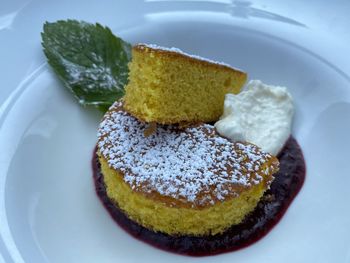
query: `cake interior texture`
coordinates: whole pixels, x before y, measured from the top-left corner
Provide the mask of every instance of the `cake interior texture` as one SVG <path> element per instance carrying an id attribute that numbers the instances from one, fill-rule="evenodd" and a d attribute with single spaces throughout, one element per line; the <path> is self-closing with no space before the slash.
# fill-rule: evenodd
<path id="1" fill-rule="evenodd" d="M 214 205 L 199 209 L 183 206 L 170 206 L 161 199 L 150 198 L 139 192 L 135 192 L 123 179 L 123 174 L 110 168 L 106 160 L 100 156 L 101 170 L 103 174 L 108 196 L 117 206 L 121 208 L 128 217 L 132 220 L 147 228 L 157 232 L 161 232 L 173 235 L 192 235 L 196 236 L 207 235 L 213 235 L 224 232 L 228 228 L 233 225 L 238 224 L 255 208 L 258 202 L 265 192 L 266 188 L 264 183 L 255 185 L 248 190 L 242 193 L 237 197 L 218 203 Z"/>
<path id="2" fill-rule="evenodd" d="M 155 122 L 163 124 L 208 122 L 217 121 L 222 114 L 225 94 L 230 93 L 238 94 L 247 77 L 246 73 L 233 68 L 227 65 L 205 60 L 176 51 L 144 45 L 135 45 L 132 51 L 132 60 L 129 66 L 129 82 L 126 87 L 125 102 L 125 109 L 141 120 L 148 122 Z"/>

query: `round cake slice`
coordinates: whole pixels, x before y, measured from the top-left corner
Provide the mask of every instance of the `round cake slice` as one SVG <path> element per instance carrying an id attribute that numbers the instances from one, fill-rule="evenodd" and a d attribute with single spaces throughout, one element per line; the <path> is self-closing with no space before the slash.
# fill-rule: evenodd
<path id="1" fill-rule="evenodd" d="M 189 235 L 194 236 L 213 235 L 221 233 L 233 225 L 238 224 L 254 209 L 273 179 L 273 174 L 278 171 L 279 162 L 276 158 L 262 151 L 256 145 L 240 142 L 232 142 L 225 138 L 219 136 L 212 125 L 202 124 L 192 127 L 181 129 L 175 126 L 158 126 L 155 132 L 148 136 L 144 135 L 148 126 L 126 112 L 121 102 L 116 102 L 106 114 L 99 127 L 97 151 L 107 195 L 113 202 L 128 218 L 153 231 L 174 235 Z"/>

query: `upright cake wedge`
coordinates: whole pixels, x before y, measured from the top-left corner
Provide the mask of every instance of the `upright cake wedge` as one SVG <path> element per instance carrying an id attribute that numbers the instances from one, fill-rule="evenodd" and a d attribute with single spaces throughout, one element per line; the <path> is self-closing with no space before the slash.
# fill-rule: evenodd
<path id="1" fill-rule="evenodd" d="M 223 106 L 225 94 L 230 93 L 238 93 L 245 82 L 247 77 L 246 73 L 239 70 L 235 69 L 224 63 L 220 63 L 196 56 L 185 54 L 181 50 L 173 48 L 165 48 L 152 45 L 148 45 L 140 44 L 133 47 L 132 52 L 132 60 L 129 66 L 129 82 L 126 87 L 125 104 L 125 109 L 140 120 L 147 122 L 154 122 L 162 124 L 208 122 L 217 121 L 223 112 Z"/>

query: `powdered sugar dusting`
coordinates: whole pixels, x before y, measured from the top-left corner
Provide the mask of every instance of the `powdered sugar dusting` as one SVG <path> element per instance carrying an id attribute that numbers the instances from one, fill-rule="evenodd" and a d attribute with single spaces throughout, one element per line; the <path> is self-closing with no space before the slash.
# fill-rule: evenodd
<path id="1" fill-rule="evenodd" d="M 241 190 L 263 182 L 271 180 L 271 174 L 266 174 L 260 167 L 272 157 L 268 153 L 261 152 L 255 145 L 239 143 L 233 143 L 217 135 L 212 125 L 205 124 L 180 131 L 173 126 L 158 126 L 156 132 L 146 138 L 143 131 L 148 127 L 124 111 L 121 103 L 117 102 L 109 110 L 100 125 L 98 133 L 98 147 L 100 154 L 105 157 L 111 167 L 123 173 L 125 182 L 129 184 L 134 191 L 142 191 L 146 193 L 156 192 L 162 195 L 175 198 L 181 201 L 198 205 L 213 204 L 228 197 L 238 196 Z M 278 167 L 270 167 L 271 171 Z"/>
<path id="2" fill-rule="evenodd" d="M 96 88 L 97 83 L 101 88 L 109 90 L 113 90 L 117 87 L 121 85 L 118 81 L 113 75 L 111 71 L 111 68 L 101 64 L 102 58 L 98 56 L 94 53 L 91 53 L 91 56 L 94 57 L 98 64 L 92 63 L 91 67 L 86 67 L 75 64 L 61 57 L 61 63 L 65 65 L 66 70 L 69 75 L 67 80 L 70 85 L 74 85 L 80 83 L 84 83 L 81 88 L 88 89 L 92 89 Z"/>
<path id="3" fill-rule="evenodd" d="M 213 60 L 196 55 L 189 54 L 185 52 L 178 48 L 172 47 L 167 47 L 159 46 L 155 44 L 147 44 L 141 43 L 143 44 L 139 44 L 140 49 L 141 48 L 144 46 L 152 49 L 161 50 L 165 51 L 174 52 L 187 56 L 198 60 L 205 61 L 211 63 L 228 67 L 232 69 L 238 70 L 240 69 L 235 68 L 228 64 L 224 62 L 221 62 Z"/>

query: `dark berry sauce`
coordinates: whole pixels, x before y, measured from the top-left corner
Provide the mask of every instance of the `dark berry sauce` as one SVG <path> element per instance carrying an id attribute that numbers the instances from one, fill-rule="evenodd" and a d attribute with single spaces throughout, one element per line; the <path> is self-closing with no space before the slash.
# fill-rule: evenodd
<path id="1" fill-rule="evenodd" d="M 278 222 L 284 214 L 290 204 L 301 188 L 305 178 L 306 168 L 302 152 L 298 144 L 294 138 L 291 136 L 278 156 L 280 163 L 280 169 L 271 185 L 271 189 L 266 192 L 254 211 L 246 217 L 243 222 L 230 228 L 223 233 L 212 236 L 174 236 L 149 230 L 131 220 L 108 198 L 100 167 L 96 153 L 94 150 L 93 163 L 94 179 L 97 194 L 112 217 L 122 228 L 135 237 L 141 240 L 161 249 L 176 253 L 194 256 L 200 256 L 213 255 L 226 252 L 238 250 L 254 243 L 266 235 Z"/>

